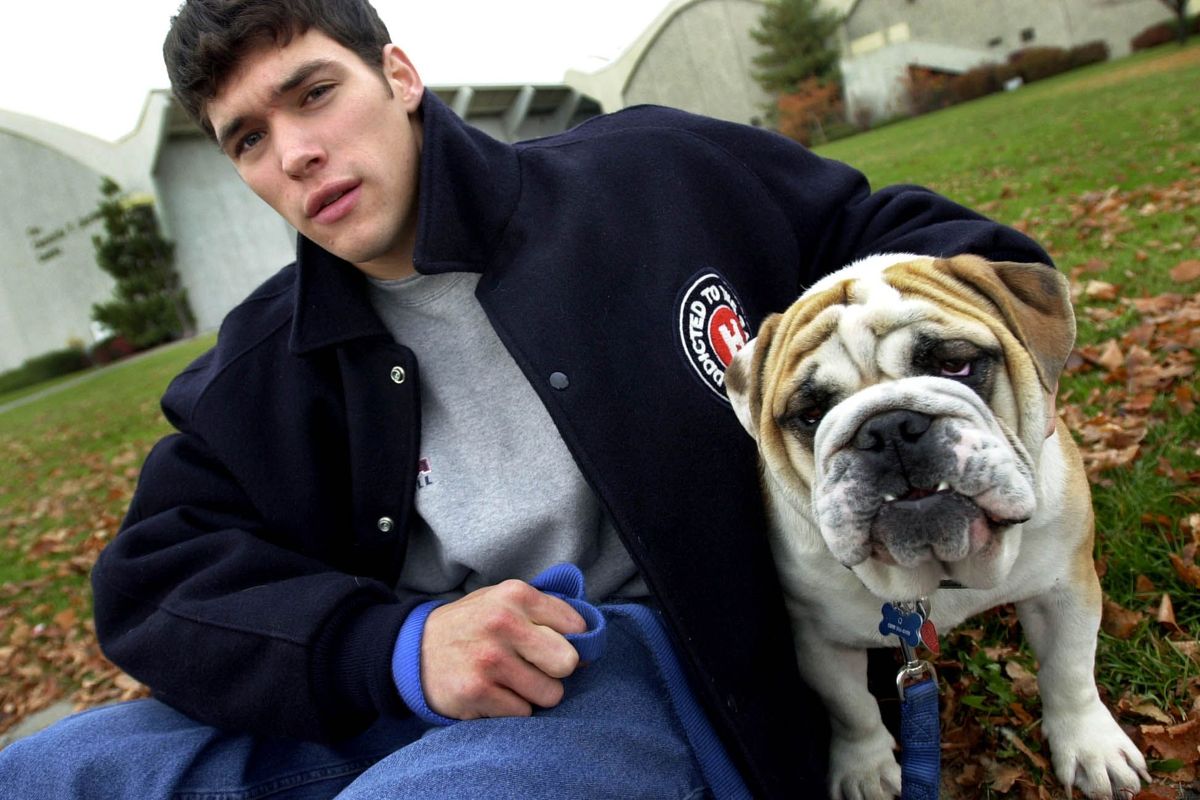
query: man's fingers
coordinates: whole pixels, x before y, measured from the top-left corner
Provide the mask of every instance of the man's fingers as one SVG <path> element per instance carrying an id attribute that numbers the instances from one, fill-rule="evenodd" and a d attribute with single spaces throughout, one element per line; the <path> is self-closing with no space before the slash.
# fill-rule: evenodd
<path id="1" fill-rule="evenodd" d="M 530 628 L 526 636 L 514 641 L 514 649 L 519 656 L 547 676 L 557 679 L 561 679 L 573 674 L 579 663 L 579 656 L 576 650 L 562 635 L 546 626 L 537 625 Z"/>
<path id="2" fill-rule="evenodd" d="M 547 627 L 561 634 L 586 632 L 587 627 L 586 622 L 578 612 L 562 599 L 544 593 L 522 581 L 510 580 L 497 585 L 494 589 L 508 596 L 512 602 L 525 610 L 530 621 Z"/>
<path id="3" fill-rule="evenodd" d="M 509 595 L 504 603 L 489 610 L 483 624 L 486 631 L 501 641 L 509 643 L 516 655 L 550 678 L 563 678 L 573 673 L 578 665 L 578 653 L 563 634 L 585 631 L 587 625 L 578 613 L 562 600 L 542 593 L 526 584 L 514 581 L 496 586 L 500 595 Z M 532 701 L 517 685 L 513 689 Z"/>

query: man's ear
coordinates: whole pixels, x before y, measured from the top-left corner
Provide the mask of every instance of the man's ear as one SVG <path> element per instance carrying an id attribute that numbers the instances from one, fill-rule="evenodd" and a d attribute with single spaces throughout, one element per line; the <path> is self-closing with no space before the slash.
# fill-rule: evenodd
<path id="1" fill-rule="evenodd" d="M 383 49 L 381 67 L 384 78 L 388 83 L 396 97 L 400 99 L 409 113 L 415 113 L 419 107 L 424 91 L 424 84 L 415 67 L 404 51 L 394 44 L 386 44 Z"/>

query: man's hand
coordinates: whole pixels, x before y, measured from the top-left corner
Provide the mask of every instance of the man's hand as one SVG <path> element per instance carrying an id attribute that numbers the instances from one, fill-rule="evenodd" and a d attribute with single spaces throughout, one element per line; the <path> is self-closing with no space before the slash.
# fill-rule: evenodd
<path id="1" fill-rule="evenodd" d="M 563 635 L 587 631 L 584 619 L 568 604 L 521 581 L 511 580 L 477 590 L 458 600 L 436 608 L 426 620 L 421 647 L 421 680 L 428 706 L 438 714 L 455 719 L 531 715 L 534 706 L 551 708 L 561 702 L 563 691 L 562 679 L 573 673 L 579 662 L 578 653 Z"/>

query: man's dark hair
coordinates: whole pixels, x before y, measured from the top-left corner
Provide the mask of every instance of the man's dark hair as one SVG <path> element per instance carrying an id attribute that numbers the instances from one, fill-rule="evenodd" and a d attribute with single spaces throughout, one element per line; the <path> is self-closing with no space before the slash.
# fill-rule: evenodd
<path id="1" fill-rule="evenodd" d="M 315 28 L 355 53 L 370 66 L 381 67 L 383 47 L 391 41 L 387 28 L 367 0 L 186 0 L 174 17 L 163 47 L 164 58 L 173 93 L 186 112 L 211 136 L 215 136 L 205 108 L 247 51 L 266 42 L 285 47 L 294 36 Z"/>

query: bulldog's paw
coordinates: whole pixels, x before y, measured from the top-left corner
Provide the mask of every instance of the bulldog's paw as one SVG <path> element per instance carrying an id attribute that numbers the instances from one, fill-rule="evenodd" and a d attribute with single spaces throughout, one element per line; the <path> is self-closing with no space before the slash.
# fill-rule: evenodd
<path id="1" fill-rule="evenodd" d="M 1051 750 L 1053 767 L 1057 776 L 1065 787 L 1076 786 L 1089 800 L 1129 799 L 1138 793 L 1142 781 L 1151 781 L 1144 757 L 1103 706 L 1096 707 L 1080 715 L 1062 715 L 1055 719 L 1046 719 L 1044 723 Z"/>
<path id="2" fill-rule="evenodd" d="M 893 752 L 895 745 L 893 739 L 881 725 L 876 733 L 866 738 L 849 739 L 835 735 L 831 743 L 829 781 L 830 797 L 834 800 L 891 800 L 901 794 L 901 771 Z"/>

